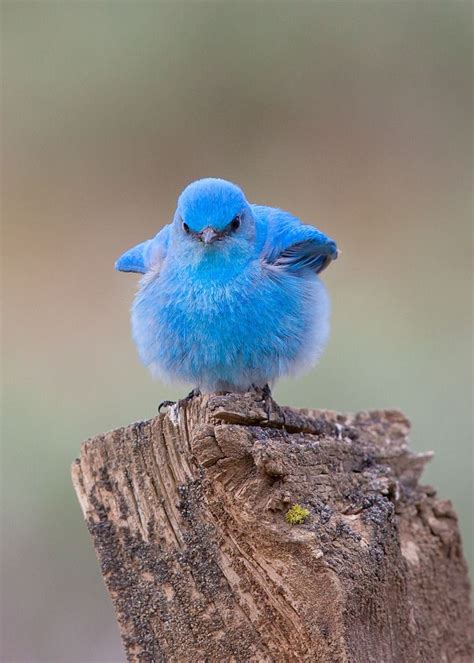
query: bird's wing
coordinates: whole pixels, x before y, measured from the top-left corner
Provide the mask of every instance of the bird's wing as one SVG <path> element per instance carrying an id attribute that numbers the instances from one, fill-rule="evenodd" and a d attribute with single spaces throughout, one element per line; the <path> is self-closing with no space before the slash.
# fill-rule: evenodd
<path id="1" fill-rule="evenodd" d="M 153 239 L 147 240 L 133 247 L 122 254 L 115 264 L 116 271 L 143 273 L 144 274 L 151 269 L 159 270 L 166 256 L 171 226 L 166 224 Z"/>
<path id="2" fill-rule="evenodd" d="M 252 205 L 252 209 L 257 220 L 257 224 L 266 228 L 261 250 L 261 258 L 268 264 L 289 272 L 298 273 L 302 270 L 307 269 L 320 273 L 338 256 L 337 244 L 333 240 L 314 227 L 302 224 L 300 220 L 285 211 L 274 208 Z"/>

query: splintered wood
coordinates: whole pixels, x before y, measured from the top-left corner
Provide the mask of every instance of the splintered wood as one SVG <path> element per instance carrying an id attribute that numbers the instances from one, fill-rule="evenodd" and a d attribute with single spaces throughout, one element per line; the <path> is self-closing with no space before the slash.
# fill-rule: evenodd
<path id="1" fill-rule="evenodd" d="M 468 662 L 472 661 L 472 627 L 467 574 L 455 515 L 449 502 L 436 498 L 434 489 L 417 484 L 428 455 L 415 454 L 407 448 L 409 422 L 397 411 L 364 412 L 354 415 L 280 407 L 266 395 L 250 393 L 198 397 L 173 407 L 164 415 L 101 435 L 85 442 L 72 470 L 74 484 L 99 560 L 104 578 L 114 606 L 128 660 L 144 662 L 194 661 L 363 663 Z M 296 526 L 287 523 L 286 514 L 296 504 L 309 511 Z"/>

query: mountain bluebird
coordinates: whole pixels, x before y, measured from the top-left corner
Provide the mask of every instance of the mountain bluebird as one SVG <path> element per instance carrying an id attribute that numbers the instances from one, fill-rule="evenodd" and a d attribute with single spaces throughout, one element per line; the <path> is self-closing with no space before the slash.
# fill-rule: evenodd
<path id="1" fill-rule="evenodd" d="M 202 392 L 223 391 L 246 391 L 250 388 L 265 388 L 281 376 L 297 373 L 312 367 L 321 354 L 328 339 L 330 305 L 326 290 L 318 276 L 338 254 L 336 243 L 314 227 L 302 224 L 300 220 L 283 210 L 249 203 L 240 187 L 221 179 L 206 178 L 192 183 L 181 193 L 172 223 L 163 227 L 156 236 L 126 251 L 116 262 L 116 270 L 144 274 L 131 311 L 133 337 L 141 359 L 160 379 L 186 381 Z"/>

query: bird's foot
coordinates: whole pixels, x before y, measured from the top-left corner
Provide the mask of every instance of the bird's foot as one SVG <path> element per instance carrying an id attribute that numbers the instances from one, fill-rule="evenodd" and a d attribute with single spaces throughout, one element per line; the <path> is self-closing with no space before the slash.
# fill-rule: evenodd
<path id="1" fill-rule="evenodd" d="M 251 386 L 252 390 L 262 399 L 267 415 L 269 421 L 272 415 L 272 411 L 274 407 L 274 403 L 270 386 L 266 384 L 262 387 L 257 386 L 252 384 Z"/>
<path id="2" fill-rule="evenodd" d="M 201 396 L 201 392 L 199 388 L 195 388 L 184 398 L 179 400 L 180 405 L 181 403 L 185 403 L 190 401 L 195 397 Z"/>
<path id="3" fill-rule="evenodd" d="M 256 386 L 255 384 L 251 384 L 251 389 L 257 393 L 262 395 L 264 399 L 271 398 L 272 395 L 270 385 L 266 384 L 262 387 Z"/>
<path id="4" fill-rule="evenodd" d="M 158 407 L 158 413 L 160 414 L 163 409 L 176 405 L 181 406 L 186 404 L 190 401 L 195 397 L 201 395 L 200 388 L 195 388 L 185 397 L 176 401 L 165 400 L 160 403 Z"/>
<path id="5" fill-rule="evenodd" d="M 271 398 L 272 396 L 272 394 L 270 386 L 267 384 L 266 383 L 262 389 L 262 392 L 265 398 Z"/>
<path id="6" fill-rule="evenodd" d="M 164 409 L 173 406 L 177 402 L 169 400 L 165 400 L 161 402 L 158 407 L 158 413 L 161 414 L 162 409 Z"/>

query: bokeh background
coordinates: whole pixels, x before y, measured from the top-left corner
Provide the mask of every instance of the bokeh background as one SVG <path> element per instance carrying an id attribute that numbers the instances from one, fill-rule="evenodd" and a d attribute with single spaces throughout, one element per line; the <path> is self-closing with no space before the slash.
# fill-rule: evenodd
<path id="1" fill-rule="evenodd" d="M 399 406 L 413 420 L 412 448 L 437 452 L 424 477 L 453 502 L 460 516 L 466 555 L 472 563 L 471 280 L 471 75 L 472 11 L 470 2 L 149 2 L 63 2 L 2 2 L 3 108 L 3 458 L 2 662 L 120 662 L 124 660 L 112 612 L 69 477 L 69 467 L 85 437 L 155 414 L 158 402 L 184 393 L 152 381 L 137 359 L 129 333 L 128 310 L 138 281 L 134 275 L 115 274 L 112 263 L 123 250 L 150 236 L 171 218 L 178 193 L 191 179 L 218 175 L 241 184 L 251 201 L 286 208 L 336 238 L 344 254 L 323 276 L 333 297 L 333 336 L 319 367 L 301 379 L 280 382 L 275 394 L 281 403 L 349 410 Z"/>

